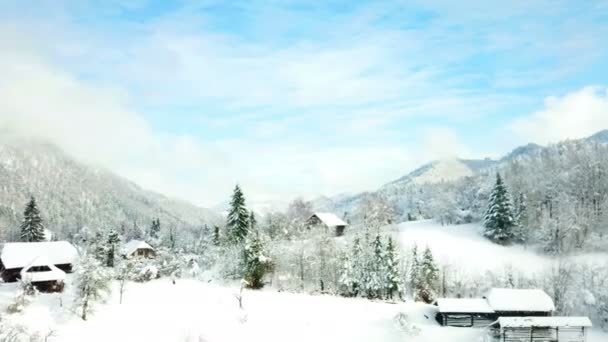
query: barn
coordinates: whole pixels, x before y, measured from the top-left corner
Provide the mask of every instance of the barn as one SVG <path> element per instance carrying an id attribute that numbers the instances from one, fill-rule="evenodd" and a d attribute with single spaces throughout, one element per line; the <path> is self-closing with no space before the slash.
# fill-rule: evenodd
<path id="1" fill-rule="evenodd" d="M 28 266 L 35 267 L 43 267 L 50 265 L 66 273 L 72 272 L 73 265 L 77 258 L 78 253 L 75 247 L 70 243 L 66 241 L 55 241 L 51 242 L 25 242 L 5 243 L 0 254 L 0 270 L 3 281 L 8 282 L 14 282 L 21 278 L 21 271 Z"/>
<path id="2" fill-rule="evenodd" d="M 497 342 L 585 342 L 588 330 L 593 325 L 588 317 L 500 317 L 494 325 L 493 340 Z"/>
<path id="3" fill-rule="evenodd" d="M 144 241 L 140 240 L 132 240 L 127 243 L 121 248 L 121 255 L 126 258 L 139 257 L 147 258 L 151 258 L 155 257 L 156 253 L 153 247 Z"/>
<path id="4" fill-rule="evenodd" d="M 326 228 L 326 230 L 330 231 L 337 236 L 342 236 L 348 224 L 341 219 L 333 213 L 323 213 L 319 212 L 314 214 L 307 220 L 307 224 L 309 227 L 316 226 L 322 226 Z"/>
<path id="5" fill-rule="evenodd" d="M 520 289 L 494 288 L 489 291 L 485 298 L 490 306 L 495 312 L 495 317 L 507 317 L 550 316 L 555 309 L 554 303 L 550 296 L 546 294 L 543 290 L 537 289 Z"/>
<path id="6" fill-rule="evenodd" d="M 442 326 L 484 328 L 490 326 L 495 320 L 495 313 L 486 300 L 479 298 L 440 298 L 435 302 L 438 309 L 437 320 Z"/>

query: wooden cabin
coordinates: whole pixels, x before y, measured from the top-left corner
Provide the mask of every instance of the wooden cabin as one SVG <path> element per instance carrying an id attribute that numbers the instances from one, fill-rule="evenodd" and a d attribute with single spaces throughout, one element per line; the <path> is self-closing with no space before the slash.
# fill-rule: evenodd
<path id="1" fill-rule="evenodd" d="M 438 307 L 438 313 L 436 317 L 437 321 L 443 326 L 460 327 L 464 327 L 485 328 L 491 325 L 495 320 L 495 313 L 486 300 L 479 298 L 441 298 L 437 300 L 435 305 Z"/>
<path id="2" fill-rule="evenodd" d="M 320 213 L 320 212 L 312 215 L 307 221 L 307 226 L 310 227 L 317 226 L 321 226 L 325 228 L 328 232 L 332 232 L 336 236 L 342 236 L 348 224 L 334 214 L 332 213 Z"/>
<path id="3" fill-rule="evenodd" d="M 32 263 L 36 258 L 45 258 L 44 261 L 65 273 L 71 273 L 75 261 L 78 255 L 76 248 L 70 243 L 66 241 L 54 241 L 52 242 L 27 242 L 5 243 L 0 254 L 0 274 L 3 281 L 8 282 L 14 282 L 21 278 L 21 271 Z"/>
<path id="4" fill-rule="evenodd" d="M 491 338 L 492 342 L 586 342 L 587 332 L 593 325 L 588 317 L 500 317 L 494 325 Z"/>
<path id="5" fill-rule="evenodd" d="M 31 283 L 35 287 L 42 292 L 62 292 L 64 288 L 64 282 L 66 273 L 54 265 L 45 257 L 40 256 L 36 258 L 27 266 L 20 271 L 20 277 L 23 282 Z"/>
<path id="6" fill-rule="evenodd" d="M 495 288 L 489 291 L 485 298 L 490 306 L 495 312 L 495 318 L 502 317 L 531 317 L 529 316 L 542 317 L 551 316 L 555 308 L 553 301 L 550 296 L 546 294 L 543 290 L 537 289 L 517 289 Z"/>
<path id="7" fill-rule="evenodd" d="M 127 243 L 121 248 L 121 255 L 126 258 L 132 258 L 136 257 L 145 258 L 155 258 L 156 254 L 155 250 L 148 244 L 144 241 L 138 240 L 132 240 Z"/>

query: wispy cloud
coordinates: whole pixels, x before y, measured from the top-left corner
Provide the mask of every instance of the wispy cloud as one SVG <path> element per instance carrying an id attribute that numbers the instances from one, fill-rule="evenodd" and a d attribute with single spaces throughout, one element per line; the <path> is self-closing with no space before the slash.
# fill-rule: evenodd
<path id="1" fill-rule="evenodd" d="M 605 38 L 608 33 L 606 8 L 565 2 L 525 1 L 502 4 L 474 1 L 455 4 L 449 1 L 383 2 L 216 1 L 164 3 L 137 1 L 53 1 L 26 8 L 14 2 L 0 5 L 0 126 L 53 140 L 77 157 L 104 165 L 152 189 L 208 205 L 221 201 L 235 182 L 239 181 L 257 198 L 269 199 L 370 189 L 399 176 L 425 161 L 450 155 L 482 156 L 478 146 L 493 146 L 490 132 L 475 133 L 485 127 L 507 125 L 515 116 L 535 113 L 515 124 L 526 138 L 558 107 L 570 101 L 571 94 L 537 113 L 544 97 L 569 92 L 600 81 L 607 71 Z M 565 134 L 547 134 L 539 140 L 557 139 Z M 586 89 L 581 92 L 597 98 L 599 92 Z M 584 99 L 574 105 L 586 106 Z"/>

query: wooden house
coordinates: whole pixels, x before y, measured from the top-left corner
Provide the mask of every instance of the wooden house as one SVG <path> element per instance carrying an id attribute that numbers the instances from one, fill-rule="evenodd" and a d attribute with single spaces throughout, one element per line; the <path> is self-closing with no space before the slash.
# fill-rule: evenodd
<path id="1" fill-rule="evenodd" d="M 486 300 L 479 298 L 440 298 L 435 302 L 438 309 L 437 320 L 442 326 L 463 327 L 468 327 L 485 328 L 491 325 L 495 320 L 495 313 Z"/>
<path id="2" fill-rule="evenodd" d="M 591 321 L 586 317 L 500 317 L 494 325 L 494 329 L 490 340 L 494 342 L 586 342 L 587 332 L 592 325 Z"/>
<path id="3" fill-rule="evenodd" d="M 516 289 L 494 288 L 489 291 L 485 298 L 490 306 L 495 312 L 495 317 L 506 317 L 551 316 L 555 308 L 553 301 L 550 296 L 546 294 L 543 290 L 537 289 Z"/>
<path id="4" fill-rule="evenodd" d="M 332 213 L 322 213 L 314 213 L 307 221 L 307 225 L 310 227 L 317 226 L 321 226 L 325 228 L 328 232 L 332 232 L 336 236 L 342 236 L 348 224 L 334 214 Z"/>
<path id="5" fill-rule="evenodd" d="M 152 247 L 144 241 L 138 240 L 132 240 L 127 243 L 121 248 L 121 255 L 126 258 L 140 257 L 143 258 L 153 258 L 157 255 L 153 247 Z"/>
<path id="6" fill-rule="evenodd" d="M 30 283 L 42 292 L 62 292 L 64 287 L 64 282 L 66 273 L 54 265 L 45 257 L 41 256 L 36 258 L 27 266 L 20 271 L 20 277 L 22 281 Z"/>
<path id="7" fill-rule="evenodd" d="M 14 282 L 21 278 L 21 271 L 26 267 L 30 266 L 36 259 L 43 258 L 44 262 L 66 273 L 72 272 L 72 268 L 75 261 L 77 259 L 78 253 L 75 247 L 67 241 L 54 241 L 52 242 L 27 242 L 5 243 L 0 254 L 0 271 L 2 279 L 6 282 Z M 49 265 L 34 265 L 31 267 L 43 267 Z"/>

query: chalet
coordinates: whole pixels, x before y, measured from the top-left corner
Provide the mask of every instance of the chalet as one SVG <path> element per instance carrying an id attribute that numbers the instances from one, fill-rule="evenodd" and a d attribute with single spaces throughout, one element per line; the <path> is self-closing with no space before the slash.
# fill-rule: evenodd
<path id="1" fill-rule="evenodd" d="M 20 271 L 20 276 L 22 281 L 30 283 L 40 291 L 45 292 L 62 292 L 64 287 L 64 282 L 66 273 L 51 263 L 46 257 L 41 256 L 36 258 L 27 266 Z"/>
<path id="2" fill-rule="evenodd" d="M 148 244 L 144 241 L 138 240 L 132 240 L 127 243 L 121 248 L 121 255 L 126 258 L 138 257 L 151 258 L 155 257 L 156 253 L 154 249 Z"/>
<path id="3" fill-rule="evenodd" d="M 513 289 L 495 288 L 490 290 L 484 298 L 488 301 L 489 306 L 495 311 L 495 317 L 515 317 L 538 316 L 550 316 L 555 309 L 553 301 L 543 290 L 537 289 Z"/>
<path id="4" fill-rule="evenodd" d="M 309 227 L 316 226 L 323 226 L 327 230 L 333 232 L 337 236 L 342 236 L 346 227 L 349 225 L 333 213 L 315 213 L 307 220 L 307 224 Z"/>
<path id="5" fill-rule="evenodd" d="M 591 321 L 586 317 L 501 317 L 493 324 L 494 328 L 491 340 L 498 342 L 519 342 L 523 341 L 530 342 L 586 342 L 586 338 L 587 332 L 592 325 Z"/>
<path id="6" fill-rule="evenodd" d="M 66 241 L 56 241 L 52 242 L 27 242 L 5 243 L 0 256 L 0 271 L 2 279 L 6 282 L 14 282 L 21 278 L 21 271 L 25 268 L 30 266 L 36 268 L 51 265 L 65 273 L 70 273 L 78 254 L 77 250 L 73 245 Z M 42 262 L 49 265 L 36 265 Z M 36 258 L 39 261 L 35 262 Z"/>
<path id="7" fill-rule="evenodd" d="M 478 298 L 440 298 L 435 302 L 438 309 L 437 320 L 442 326 L 463 327 L 477 327 L 484 328 L 490 326 L 495 320 L 495 313 L 486 300 Z"/>

